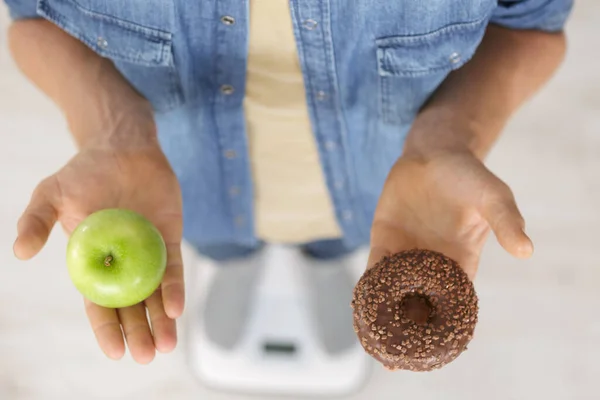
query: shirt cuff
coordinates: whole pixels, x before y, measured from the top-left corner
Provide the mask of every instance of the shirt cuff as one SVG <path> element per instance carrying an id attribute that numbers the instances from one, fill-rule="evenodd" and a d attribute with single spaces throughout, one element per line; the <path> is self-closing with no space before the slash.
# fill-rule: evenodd
<path id="1" fill-rule="evenodd" d="M 564 27 L 573 7 L 574 0 L 499 0 L 490 22 L 496 24 L 509 28 L 516 29 L 533 29 L 551 32 L 556 32 L 561 31 Z"/>

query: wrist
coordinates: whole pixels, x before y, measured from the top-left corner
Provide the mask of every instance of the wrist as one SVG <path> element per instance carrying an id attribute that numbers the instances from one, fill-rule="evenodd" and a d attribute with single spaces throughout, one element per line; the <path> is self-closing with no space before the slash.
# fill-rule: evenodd
<path id="1" fill-rule="evenodd" d="M 417 116 L 404 144 L 403 156 L 428 159 L 441 155 L 454 154 L 470 154 L 481 160 L 487 155 L 493 143 L 492 138 L 496 136 L 488 134 L 495 128 L 480 123 L 474 118 L 450 108 L 437 107 L 425 109 Z"/>
<path id="2" fill-rule="evenodd" d="M 79 149 L 94 147 L 126 149 L 141 148 L 157 144 L 157 138 L 156 127 L 151 106 L 144 100 L 139 102 L 123 104 L 116 103 L 112 106 L 96 107 L 87 108 L 85 112 L 65 112 L 66 119 Z"/>
<path id="3" fill-rule="evenodd" d="M 84 67 L 79 70 L 73 71 L 73 81 L 79 83 L 73 89 L 61 90 L 56 101 L 63 112 L 79 148 L 92 145 L 125 148 L 135 146 L 143 146 L 156 141 L 156 130 L 152 105 L 128 83 L 115 68 L 111 62 L 90 52 L 85 58 Z"/>

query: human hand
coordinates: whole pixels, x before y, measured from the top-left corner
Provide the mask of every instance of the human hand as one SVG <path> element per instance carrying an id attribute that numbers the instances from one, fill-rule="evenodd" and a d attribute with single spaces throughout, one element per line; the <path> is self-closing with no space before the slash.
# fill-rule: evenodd
<path id="1" fill-rule="evenodd" d="M 533 251 L 532 242 L 524 232 L 524 221 L 518 209 L 513 195 L 509 187 L 486 168 L 482 162 L 471 152 L 467 149 L 460 151 L 437 152 L 430 157 L 405 153 L 392 168 L 385 184 L 376 210 L 371 233 L 371 251 L 368 264 L 370 268 L 384 256 L 412 248 L 424 248 L 440 252 L 458 261 L 471 280 L 475 278 L 482 249 L 491 228 L 502 247 L 514 256 L 522 258 L 529 257 Z"/>
<path id="2" fill-rule="evenodd" d="M 126 132 L 127 141 L 112 139 L 101 143 L 96 141 L 86 146 L 59 171 L 42 181 L 35 190 L 28 206 L 18 222 L 18 236 L 14 245 L 14 254 L 21 259 L 29 259 L 38 253 L 44 245 L 55 223 L 59 221 L 67 234 L 71 233 L 82 220 L 95 211 L 108 208 L 121 208 L 133 210 L 145 216 L 160 230 L 167 247 L 167 268 L 161 285 L 156 292 L 143 302 L 127 308 L 115 309 L 103 308 L 84 299 L 86 312 L 99 345 L 109 358 L 118 359 L 124 355 L 126 342 L 132 356 L 138 363 L 149 363 L 155 357 L 155 351 L 168 352 L 175 348 L 177 340 L 175 319 L 182 314 L 184 305 L 184 288 L 181 250 L 182 230 L 182 201 L 178 182 L 158 144 L 154 132 L 154 122 L 131 127 L 121 126 Z"/>

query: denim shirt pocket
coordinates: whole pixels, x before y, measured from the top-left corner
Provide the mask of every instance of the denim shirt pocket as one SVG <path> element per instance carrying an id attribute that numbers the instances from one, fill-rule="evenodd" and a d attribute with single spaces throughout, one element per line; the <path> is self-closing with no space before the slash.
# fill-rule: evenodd
<path id="1" fill-rule="evenodd" d="M 459 23 L 449 25 L 429 33 L 418 35 L 385 37 L 376 40 L 377 52 L 377 61 L 380 89 L 380 117 L 384 123 L 395 125 L 404 125 L 412 123 L 419 110 L 450 72 L 463 66 L 473 56 L 483 37 L 486 29 L 488 20 L 484 18 L 473 22 Z"/>
<path id="2" fill-rule="evenodd" d="M 151 102 L 157 112 L 167 111 L 181 104 L 183 100 L 180 80 L 174 62 L 172 43 L 172 33 L 164 30 L 157 29 L 85 8 L 72 0 L 37 0 L 37 14 L 52 22 L 82 42 L 102 57 L 110 59 L 121 73 L 138 92 Z"/>

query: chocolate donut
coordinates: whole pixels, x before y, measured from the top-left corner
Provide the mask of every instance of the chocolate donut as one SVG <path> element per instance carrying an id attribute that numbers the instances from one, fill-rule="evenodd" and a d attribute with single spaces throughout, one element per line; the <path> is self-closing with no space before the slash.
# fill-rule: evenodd
<path id="1" fill-rule="evenodd" d="M 477 321 L 478 301 L 472 282 L 456 262 L 440 253 L 428 250 L 414 249 L 385 257 L 372 268 L 365 272 L 354 289 L 352 304 L 354 315 L 354 328 L 365 351 L 379 361 L 389 370 L 429 371 L 440 368 L 457 358 L 465 349 L 472 338 Z"/>

